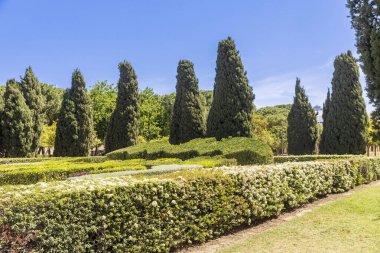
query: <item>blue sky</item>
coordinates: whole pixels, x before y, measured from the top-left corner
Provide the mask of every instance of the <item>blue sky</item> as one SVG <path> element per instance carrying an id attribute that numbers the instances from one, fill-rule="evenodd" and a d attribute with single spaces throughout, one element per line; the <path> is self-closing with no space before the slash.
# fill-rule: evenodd
<path id="1" fill-rule="evenodd" d="M 49 83 L 63 88 L 70 87 L 71 72 L 78 67 L 82 72 L 89 88 L 98 81 L 106 80 L 116 84 L 118 77 L 117 63 L 124 60 L 131 62 L 137 72 L 140 88 L 151 87 L 161 95 L 175 91 L 175 79 L 177 64 L 180 59 L 193 60 L 201 89 L 212 89 L 214 83 L 217 42 L 230 36 L 234 39 L 240 52 L 250 83 L 256 95 L 255 103 L 257 107 L 288 103 L 292 103 L 295 79 L 299 76 L 313 105 L 322 105 L 332 77 L 333 67 L 332 63 L 336 55 L 349 50 L 356 52 L 354 45 L 354 32 L 347 17 L 348 11 L 345 7 L 346 0 L 292 0 L 284 1 L 274 0 L 236 1 L 220 0 L 145 0 L 137 1 L 121 0 L 115 1 L 84 0 L 78 1 L 70 0 L 62 1 L 40 0 L 27 1 L 15 0 L 0 0 L 0 83 L 5 83 L 7 79 L 18 77 L 23 74 L 26 67 L 31 65 L 41 82 Z"/>

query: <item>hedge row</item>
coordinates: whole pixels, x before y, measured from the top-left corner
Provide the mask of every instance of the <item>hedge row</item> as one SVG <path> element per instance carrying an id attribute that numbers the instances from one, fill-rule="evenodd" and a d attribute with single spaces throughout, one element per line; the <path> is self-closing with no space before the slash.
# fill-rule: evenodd
<path id="1" fill-rule="evenodd" d="M 183 161 L 177 158 L 164 158 L 153 160 L 136 159 L 124 160 L 106 160 L 106 157 L 65 158 L 40 160 L 37 162 L 33 159 L 25 159 L 23 163 L 9 163 L 1 165 L 1 158 L 0 161 L 0 185 L 29 184 L 40 182 L 45 182 L 57 180 L 63 180 L 70 177 L 81 176 L 89 174 L 96 174 L 123 171 L 132 171 L 141 170 L 145 171 L 151 168 L 152 166 L 168 164 L 193 164 L 200 165 L 204 167 L 214 167 L 226 165 L 236 165 L 236 160 L 218 156 L 213 157 L 199 157 Z"/>
<path id="2" fill-rule="evenodd" d="M 274 156 L 274 163 L 296 162 L 316 161 L 321 160 L 343 159 L 362 158 L 367 157 L 363 155 L 305 155 L 295 156 L 291 155 L 289 156 Z"/>
<path id="3" fill-rule="evenodd" d="M 150 179 L 138 180 L 130 177 L 108 178 L 42 183 L 31 186 L 0 187 L 0 243 L 2 252 L 167 252 L 185 245 L 204 242 L 239 227 L 254 224 L 259 221 L 279 215 L 283 211 L 292 209 L 330 193 L 344 192 L 359 184 L 366 183 L 380 178 L 380 159 L 357 158 L 353 160 L 294 163 L 262 166 L 193 170 L 155 176 Z"/>
<path id="4" fill-rule="evenodd" d="M 178 158 L 184 160 L 201 156 L 212 156 L 221 155 L 227 158 L 231 158 L 236 159 L 237 163 L 241 165 L 252 164 L 266 164 L 273 163 L 273 154 L 271 148 L 266 144 L 259 140 L 242 137 L 237 137 L 235 138 L 230 138 L 217 141 L 213 138 L 209 138 L 195 139 L 186 143 L 178 145 L 171 145 L 167 140 L 145 143 L 122 149 L 107 154 L 108 159 L 115 159 L 119 160 L 139 158 L 147 159 L 168 158 Z"/>

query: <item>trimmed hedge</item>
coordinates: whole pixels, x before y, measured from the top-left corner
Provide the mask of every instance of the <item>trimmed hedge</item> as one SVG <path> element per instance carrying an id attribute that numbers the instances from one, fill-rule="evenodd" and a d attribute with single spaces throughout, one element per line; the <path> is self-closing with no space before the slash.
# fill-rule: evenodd
<path id="1" fill-rule="evenodd" d="M 203 242 L 242 226 L 246 226 L 278 215 L 283 211 L 292 209 L 330 193 L 344 192 L 359 184 L 380 179 L 380 159 L 358 158 L 345 161 L 329 161 L 279 164 L 262 166 L 193 170 L 155 176 L 150 179 L 138 180 L 130 177 L 108 178 L 42 183 L 30 186 L 0 187 L 0 245 L 3 252 L 129 252 L 167 252 L 187 244 Z"/>
<path id="2" fill-rule="evenodd" d="M 81 176 L 89 174 L 100 174 L 112 172 L 131 171 L 141 170 L 141 173 L 145 173 L 150 174 L 149 170 L 154 166 L 159 165 L 182 164 L 189 164 L 200 165 L 204 167 L 213 167 L 236 164 L 236 160 L 218 156 L 212 157 L 199 157 L 183 161 L 177 158 L 162 158 L 154 160 L 135 159 L 125 160 L 107 160 L 106 157 L 94 157 L 49 159 L 45 160 L 25 159 L 23 163 L 8 163 L 1 165 L 1 158 L 0 161 L 0 185 L 15 184 L 31 184 L 43 181 L 45 182 L 57 180 L 63 180 L 70 177 Z"/>
<path id="3" fill-rule="evenodd" d="M 343 159 L 362 158 L 367 157 L 363 155 L 302 155 L 298 156 L 292 155 L 288 155 L 290 156 L 274 156 L 274 163 L 296 162 L 316 161 L 321 160 Z"/>
<path id="4" fill-rule="evenodd" d="M 108 159 L 122 160 L 140 158 L 153 160 L 159 158 L 178 158 L 184 160 L 201 156 L 212 156 L 221 155 L 229 159 L 235 159 L 239 165 L 254 164 L 266 164 L 273 163 L 273 154 L 271 149 L 268 145 L 257 139 L 241 137 L 234 138 L 230 138 L 217 141 L 213 138 L 205 138 L 197 139 L 178 145 L 172 145 L 166 140 L 159 141 L 140 144 L 115 151 L 107 154 Z"/>

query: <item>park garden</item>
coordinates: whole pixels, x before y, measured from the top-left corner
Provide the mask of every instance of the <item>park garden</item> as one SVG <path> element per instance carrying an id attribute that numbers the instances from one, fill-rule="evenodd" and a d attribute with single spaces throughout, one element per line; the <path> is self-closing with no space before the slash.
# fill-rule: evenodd
<path id="1" fill-rule="evenodd" d="M 20 80 L 10 79 L 1 88 L 0 117 L 0 252 L 169 252 L 211 240 L 234 231 L 261 223 L 331 194 L 341 193 L 380 179 L 380 158 L 366 156 L 368 146 L 377 143 L 379 135 L 379 44 L 376 1 L 348 1 L 353 27 L 356 31 L 358 52 L 367 83 L 367 93 L 376 110 L 368 117 L 359 78 L 359 66 L 351 51 L 336 56 L 331 84 L 323 108 L 323 123 L 318 123 L 316 113 L 299 78 L 294 79 L 294 99 L 292 104 L 257 109 L 254 104 L 255 93 L 248 81 L 247 74 L 233 39 L 229 37 L 218 43 L 214 91 L 200 91 L 193 63 L 188 60 L 180 60 L 177 67 L 176 94 L 158 95 L 151 89 L 139 90 L 137 75 L 131 63 L 124 61 L 118 65 L 119 75 L 117 87 L 106 82 L 98 82 L 88 92 L 84 76 L 79 69 L 74 70 L 70 89 L 64 90 L 40 82 L 30 66 Z"/>

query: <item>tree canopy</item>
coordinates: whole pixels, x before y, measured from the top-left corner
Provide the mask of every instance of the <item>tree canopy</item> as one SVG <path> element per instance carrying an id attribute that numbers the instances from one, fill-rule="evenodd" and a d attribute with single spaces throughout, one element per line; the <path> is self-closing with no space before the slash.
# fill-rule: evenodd
<path id="1" fill-rule="evenodd" d="M 214 137 L 219 140 L 226 137 L 232 137 L 241 136 L 248 137 L 252 136 L 252 115 L 254 107 L 253 104 L 254 96 L 251 88 L 248 83 L 248 78 L 239 54 L 236 48 L 235 43 L 229 36 L 226 40 L 219 42 L 216 66 L 216 74 L 214 87 L 213 100 L 207 121 L 207 136 Z"/>
<path id="2" fill-rule="evenodd" d="M 116 107 L 111 117 L 106 136 L 105 147 L 106 152 L 110 152 L 114 150 L 130 146 L 136 144 L 138 139 L 139 103 L 139 99 L 137 75 L 129 62 L 125 61 L 119 64 L 120 77 L 118 83 L 118 90 L 116 103 Z"/>
<path id="3" fill-rule="evenodd" d="M 294 101 L 288 116 L 288 126 L 287 130 L 288 148 L 288 153 L 294 155 L 312 154 L 315 151 L 318 134 L 317 125 L 316 115 L 307 97 L 304 88 L 300 84 L 300 79 L 297 78 L 295 88 L 295 94 Z"/>

